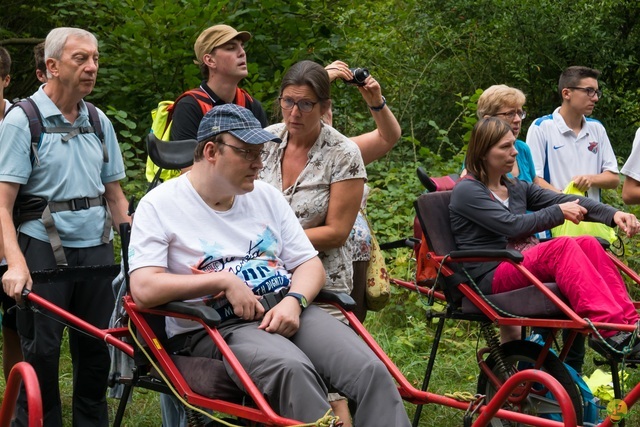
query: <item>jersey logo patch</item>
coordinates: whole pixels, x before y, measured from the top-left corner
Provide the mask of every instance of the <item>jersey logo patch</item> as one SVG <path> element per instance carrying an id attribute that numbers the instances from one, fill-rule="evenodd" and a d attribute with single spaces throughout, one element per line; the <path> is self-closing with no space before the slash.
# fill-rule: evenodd
<path id="1" fill-rule="evenodd" d="M 598 153 L 598 142 L 590 142 L 588 146 L 588 150 L 593 153 L 596 154 Z"/>
<path id="2" fill-rule="evenodd" d="M 553 148 L 555 150 L 559 149 L 565 146 L 563 145 L 558 146 L 554 145 Z"/>

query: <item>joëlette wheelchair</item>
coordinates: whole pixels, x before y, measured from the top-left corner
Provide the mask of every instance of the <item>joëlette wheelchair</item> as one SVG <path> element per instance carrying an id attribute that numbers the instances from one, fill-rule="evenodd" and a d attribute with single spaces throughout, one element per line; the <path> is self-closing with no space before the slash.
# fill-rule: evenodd
<path id="1" fill-rule="evenodd" d="M 128 326 L 100 330 L 32 292 L 25 291 L 23 295 L 28 309 L 50 312 L 58 316 L 68 325 L 82 330 L 116 348 L 135 361 L 135 367 L 130 375 L 115 376 L 111 381 L 125 385 L 113 426 L 121 426 L 130 394 L 136 386 L 164 393 L 176 393 L 188 407 L 190 425 L 210 425 L 208 416 L 200 413 L 200 409 L 211 410 L 239 420 L 247 425 L 282 426 L 302 425 L 299 421 L 285 418 L 276 414 L 233 354 L 216 328 L 220 320 L 215 310 L 206 306 L 195 306 L 181 302 L 173 302 L 151 309 L 140 309 L 128 294 L 121 299 L 126 312 Z M 550 375 L 540 370 L 531 369 L 518 372 L 506 379 L 488 404 L 462 402 L 452 398 L 416 389 L 403 375 L 350 310 L 354 302 L 349 296 L 322 292 L 316 300 L 331 303 L 340 309 L 353 329 L 385 365 L 396 382 L 403 399 L 416 405 L 438 404 L 466 411 L 465 419 L 473 426 L 486 426 L 496 417 L 518 423 L 540 426 L 576 426 L 576 420 L 571 399 L 560 383 Z M 163 344 L 164 320 L 168 316 L 190 319 L 200 323 L 242 383 L 243 392 L 230 379 L 220 360 L 170 355 Z M 502 409 L 508 397 L 528 383 L 542 384 L 556 399 L 564 417 L 563 423 L 538 418 L 521 412 Z M 152 137 L 148 141 L 150 153 L 154 153 L 156 164 L 167 169 L 183 168 L 185 156 L 191 157 L 193 142 L 183 144 L 183 150 L 171 150 L 175 155 L 163 156 L 162 149 L 172 145 L 159 142 Z M 110 274 L 113 278 L 121 270 L 119 266 L 67 268 L 32 274 L 33 279 L 47 281 L 57 278 L 93 274 Z M 120 229 L 124 248 L 128 245 L 128 230 L 126 225 Z M 125 249 L 124 263 L 127 270 Z M 474 422 L 473 415 L 479 415 Z"/>
<path id="2" fill-rule="evenodd" d="M 448 206 L 456 175 L 434 178 L 429 177 L 423 169 L 418 168 L 418 176 L 428 192 L 419 196 L 414 203 L 418 219 L 428 250 L 420 250 L 419 240 L 414 239 L 414 255 L 423 257 L 420 261 L 430 266 L 438 274 L 432 281 L 410 282 L 397 279 L 391 279 L 398 286 L 417 291 L 422 295 L 427 295 L 431 302 L 437 300 L 446 306 L 444 311 L 429 311 L 426 316 L 438 320 L 422 387 L 423 392 L 428 388 L 446 319 L 457 319 L 478 322 L 487 346 L 477 351 L 477 362 L 480 369 L 477 386 L 477 394 L 485 396 L 486 401 L 491 401 L 501 389 L 505 380 L 522 369 L 538 369 L 547 372 L 561 383 L 574 407 L 577 425 L 583 424 L 583 401 L 575 382 L 562 362 L 577 334 L 587 334 L 596 329 L 634 331 L 634 325 L 593 323 L 579 317 L 567 304 L 555 283 L 542 283 L 518 263 L 523 259 L 521 252 L 510 250 L 457 250 L 450 227 Z M 519 290 L 493 295 L 482 295 L 462 269 L 462 262 L 501 261 L 510 262 L 530 280 L 531 286 Z M 514 410 L 559 418 L 559 402 L 548 398 L 546 388 L 529 383 L 509 394 L 506 405 Z M 625 360 L 623 355 L 608 352 L 600 363 L 609 365 L 612 373 L 615 398 L 624 400 L 628 408 L 640 398 L 640 383 L 623 397 L 619 371 L 621 365 L 634 366 L 640 361 Z M 523 339 L 500 344 L 495 325 L 523 326 Z M 524 339 L 526 327 L 542 327 L 551 329 L 544 346 Z M 607 252 L 619 270 L 636 284 L 640 284 L 640 277 L 615 256 Z M 561 329 L 570 329 L 569 335 L 558 354 L 552 351 L 556 333 Z M 421 410 L 418 406 L 412 425 L 418 426 Z M 491 426 L 502 426 L 502 420 L 491 420 Z M 601 425 L 611 425 L 612 420 L 608 417 Z M 639 302 L 634 302 L 636 308 L 640 307 Z"/>

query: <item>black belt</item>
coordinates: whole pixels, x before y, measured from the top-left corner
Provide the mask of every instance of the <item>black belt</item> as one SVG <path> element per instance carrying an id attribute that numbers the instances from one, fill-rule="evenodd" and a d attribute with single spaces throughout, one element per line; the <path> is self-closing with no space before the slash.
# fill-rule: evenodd
<path id="1" fill-rule="evenodd" d="M 282 301 L 289 291 L 289 288 L 283 288 L 276 292 L 268 293 L 262 296 L 262 297 L 259 301 L 264 308 L 266 313 L 281 301 Z"/>
<path id="2" fill-rule="evenodd" d="M 48 203 L 51 212 L 73 211 L 84 210 L 88 209 L 92 207 L 96 207 L 106 205 L 106 199 L 101 196 L 92 198 L 86 197 L 82 198 L 78 198 L 65 201 L 57 202 L 53 201 Z"/>

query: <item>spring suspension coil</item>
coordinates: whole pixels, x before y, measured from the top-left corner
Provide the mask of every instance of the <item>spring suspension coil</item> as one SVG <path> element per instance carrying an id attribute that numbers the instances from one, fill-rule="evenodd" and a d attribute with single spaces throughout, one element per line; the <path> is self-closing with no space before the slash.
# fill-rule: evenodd
<path id="1" fill-rule="evenodd" d="M 200 415 L 194 410 L 190 408 L 185 408 L 186 410 L 187 427 L 202 427 L 205 425 L 204 424 Z"/>
<path id="2" fill-rule="evenodd" d="M 489 351 L 495 362 L 495 365 L 502 380 L 505 380 L 511 375 L 505 361 L 505 356 L 500 343 L 499 335 L 495 327 L 490 322 L 484 322 L 481 327 L 481 332 L 487 344 Z"/>

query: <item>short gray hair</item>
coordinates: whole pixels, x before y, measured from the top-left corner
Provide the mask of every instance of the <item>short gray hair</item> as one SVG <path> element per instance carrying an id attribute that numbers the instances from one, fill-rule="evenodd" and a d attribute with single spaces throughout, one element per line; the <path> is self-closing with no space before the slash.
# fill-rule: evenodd
<path id="1" fill-rule="evenodd" d="M 83 29 L 70 27 L 59 27 L 51 30 L 46 37 L 44 52 L 45 64 L 47 58 L 52 58 L 57 60 L 61 59 L 62 53 L 69 37 L 88 38 L 94 43 L 96 47 L 99 45 L 94 34 Z M 50 78 L 52 77 L 47 69 L 47 77 Z"/>

